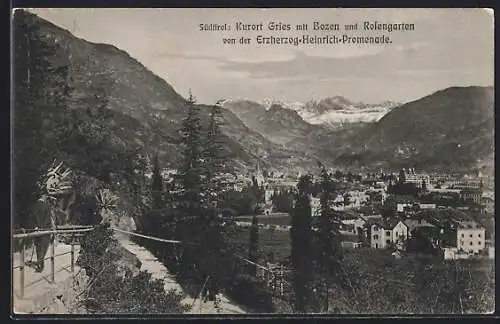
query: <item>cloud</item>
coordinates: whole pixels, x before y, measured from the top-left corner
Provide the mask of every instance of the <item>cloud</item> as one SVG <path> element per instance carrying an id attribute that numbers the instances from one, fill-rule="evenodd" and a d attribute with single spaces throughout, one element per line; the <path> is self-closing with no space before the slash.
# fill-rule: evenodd
<path id="1" fill-rule="evenodd" d="M 404 51 L 408 52 L 417 51 L 423 49 L 424 49 L 430 45 L 428 42 L 422 42 L 418 41 L 416 42 L 404 45 L 395 45 L 393 50 L 405 52 Z"/>
<path id="2" fill-rule="evenodd" d="M 384 52 L 366 57 L 341 57 L 343 58 L 330 57 L 310 56 L 300 51 L 295 57 L 287 61 L 275 62 L 269 61 L 254 63 L 226 62 L 219 68 L 225 71 L 244 71 L 250 73 L 251 77 L 259 79 L 265 78 L 282 79 L 313 78 L 323 80 L 334 78 L 341 78 L 364 77 L 386 75 L 392 71 L 387 66 L 387 60 L 390 60 L 390 55 Z"/>
<path id="3" fill-rule="evenodd" d="M 152 60 L 153 59 L 175 59 L 196 60 L 205 60 L 212 61 L 220 63 L 228 63 L 228 61 L 224 59 L 216 57 L 200 55 L 196 54 L 183 53 L 177 52 L 179 53 L 169 52 L 162 52 L 160 53 L 155 53 L 151 55 Z"/>
<path id="4" fill-rule="evenodd" d="M 478 72 L 474 70 L 454 69 L 429 70 L 423 69 L 417 70 L 400 70 L 395 72 L 397 75 L 413 77 L 447 77 L 451 75 L 473 75 Z"/>
<path id="5" fill-rule="evenodd" d="M 491 9 L 425 9 L 341 9 L 337 8 L 209 9 L 153 9 L 73 8 L 55 9 L 46 8 L 31 10 L 52 22 L 71 31 L 77 25 L 76 35 L 92 42 L 110 43 L 127 52 L 183 93 L 191 88 L 199 93 L 200 100 L 210 102 L 221 96 L 244 96 L 259 99 L 265 96 L 287 97 L 299 100 L 307 100 L 314 96 L 342 94 L 356 100 L 415 98 L 432 91 L 452 85 L 492 83 L 494 66 L 493 45 L 493 17 Z M 201 32 L 198 27 L 200 23 L 227 23 L 233 26 L 236 21 L 267 24 L 271 20 L 295 25 L 317 21 L 324 23 L 337 23 L 341 26 L 340 35 L 344 25 L 366 21 L 415 23 L 415 31 L 389 33 L 393 44 L 385 46 L 324 46 L 297 46 L 223 45 L 222 37 L 255 37 L 257 33 L 221 32 Z M 267 31 L 265 35 L 294 36 L 304 32 L 277 33 Z M 322 37 L 324 32 L 310 30 L 306 32 Z"/>

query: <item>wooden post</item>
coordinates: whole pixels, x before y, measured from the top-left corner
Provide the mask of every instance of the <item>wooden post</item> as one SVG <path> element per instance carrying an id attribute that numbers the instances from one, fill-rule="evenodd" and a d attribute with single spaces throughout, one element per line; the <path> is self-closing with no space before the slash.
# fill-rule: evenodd
<path id="1" fill-rule="evenodd" d="M 269 288 L 270 284 L 270 276 L 269 269 L 270 271 L 269 266 L 269 262 L 266 263 L 267 267 L 265 275 L 266 284 Z"/>
<path id="2" fill-rule="evenodd" d="M 51 258 L 50 256 L 51 264 L 51 282 L 54 283 L 55 283 L 55 246 L 55 235 L 54 233 L 52 237 L 51 252 Z"/>
<path id="3" fill-rule="evenodd" d="M 74 270 L 75 256 L 74 239 L 75 235 L 73 234 L 71 238 L 71 271 L 73 274 Z"/>
<path id="4" fill-rule="evenodd" d="M 284 278 L 283 273 L 283 267 L 281 264 L 280 269 L 280 296 L 283 296 L 283 282 Z"/>
<path id="5" fill-rule="evenodd" d="M 22 239 L 21 241 L 22 249 L 21 247 L 20 260 L 20 297 L 21 299 L 24 298 L 24 291 L 25 271 L 25 248 L 24 239 Z"/>

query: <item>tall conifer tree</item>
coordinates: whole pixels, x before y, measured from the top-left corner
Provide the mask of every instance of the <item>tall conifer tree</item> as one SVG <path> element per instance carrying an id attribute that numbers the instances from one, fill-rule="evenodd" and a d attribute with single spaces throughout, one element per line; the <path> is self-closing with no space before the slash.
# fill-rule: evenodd
<path id="1" fill-rule="evenodd" d="M 179 170 L 178 179 L 180 212 L 177 216 L 175 232 L 176 238 L 184 242 L 182 249 L 178 271 L 180 275 L 197 282 L 201 281 L 203 276 L 200 271 L 200 248 L 202 244 L 203 238 L 201 234 L 204 228 L 204 222 L 202 221 L 205 215 L 202 209 L 202 179 L 203 169 L 201 151 L 201 128 L 199 108 L 196 104 L 195 99 L 190 92 L 186 105 L 187 111 L 187 115 L 183 122 L 181 133 L 181 144 L 183 151 L 181 165 Z"/>
<path id="2" fill-rule="evenodd" d="M 207 285 L 208 296 L 210 300 L 214 300 L 215 296 L 219 291 L 224 272 L 222 268 L 225 251 L 222 236 L 222 228 L 221 219 L 218 217 L 220 208 L 222 194 L 224 190 L 223 176 L 224 168 L 224 159 L 221 140 L 220 126 L 222 117 L 221 112 L 221 108 L 218 103 L 211 107 L 210 117 L 203 154 L 204 177 L 203 184 L 204 207 L 207 216 L 205 229 L 201 235 L 204 237 L 203 243 L 200 249 L 204 251 L 202 258 L 202 266 L 205 276 L 209 278 Z"/>
<path id="3" fill-rule="evenodd" d="M 222 122 L 222 115 L 221 108 L 218 103 L 211 107 L 209 124 L 203 153 L 204 169 L 205 170 L 204 193 L 206 197 L 205 201 L 208 207 L 220 207 L 220 198 L 224 188 L 223 174 L 225 170 L 225 160 L 223 151 L 220 126 Z"/>
<path id="4" fill-rule="evenodd" d="M 183 148 L 183 158 L 179 173 L 181 192 L 182 208 L 185 216 L 196 216 L 200 214 L 201 188 L 201 177 L 202 173 L 201 154 L 201 132 L 200 113 L 193 96 L 190 92 L 187 102 L 187 117 L 183 120 L 181 144 Z"/>
<path id="5" fill-rule="evenodd" d="M 158 156 L 156 152 L 153 157 L 152 170 L 152 209 L 156 211 L 160 211 L 160 212 L 164 209 L 163 192 L 163 179 L 161 173 Z"/>

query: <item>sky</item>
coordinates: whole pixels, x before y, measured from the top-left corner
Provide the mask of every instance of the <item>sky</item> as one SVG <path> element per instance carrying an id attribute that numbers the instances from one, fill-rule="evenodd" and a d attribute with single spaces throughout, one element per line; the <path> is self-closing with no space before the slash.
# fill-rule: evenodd
<path id="1" fill-rule="evenodd" d="M 43 8 L 30 11 L 88 41 L 111 44 L 127 52 L 174 87 L 181 95 L 186 96 L 190 90 L 200 103 L 213 104 L 219 99 L 242 98 L 256 101 L 270 99 L 288 102 L 303 102 L 339 95 L 354 101 L 376 103 L 388 100 L 406 102 L 414 100 L 450 86 L 492 86 L 494 78 L 494 24 L 491 9 L 386 9 L 276 8 L 272 9 L 144 8 Z M 255 44 L 257 35 L 295 37 L 304 34 L 320 36 L 329 35 L 370 36 L 389 35 L 392 44 L 278 45 Z M 414 31 L 366 31 L 362 29 L 364 21 L 386 23 L 401 23 L 414 24 Z M 231 31 L 200 31 L 199 24 L 229 24 Z M 263 23 L 263 31 L 235 31 L 237 22 L 248 24 Z M 236 38 L 237 42 L 242 35 L 251 38 L 251 44 L 224 45 L 223 38 Z M 312 30 L 314 21 L 324 24 L 339 24 L 339 31 Z M 291 31 L 270 31 L 267 26 L 271 22 L 290 24 Z M 358 23 L 358 31 L 346 31 L 343 25 Z M 297 31 L 295 25 L 308 24 L 308 31 Z"/>

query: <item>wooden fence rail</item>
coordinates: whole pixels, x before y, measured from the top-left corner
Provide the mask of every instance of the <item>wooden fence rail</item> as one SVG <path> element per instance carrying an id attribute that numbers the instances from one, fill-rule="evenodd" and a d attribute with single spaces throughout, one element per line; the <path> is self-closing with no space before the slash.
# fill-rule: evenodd
<path id="1" fill-rule="evenodd" d="M 55 230 L 39 230 L 28 233 L 22 233 L 14 234 L 13 238 L 21 241 L 20 261 L 20 265 L 13 267 L 13 269 L 19 269 L 20 273 L 20 299 L 24 298 L 25 282 L 25 266 L 26 268 L 25 256 L 26 244 L 23 239 L 51 235 L 52 237 L 50 248 L 50 256 L 38 261 L 50 260 L 50 282 L 55 284 L 55 258 L 62 255 L 71 254 L 70 272 L 74 273 L 75 255 L 75 242 L 74 238 L 81 235 L 86 232 L 92 231 L 94 227 L 88 226 L 65 226 L 63 227 L 59 227 Z M 72 234 L 70 243 L 72 249 L 68 252 L 60 253 L 56 255 L 55 252 L 55 243 L 57 234 Z"/>
<path id="2" fill-rule="evenodd" d="M 93 230 L 94 228 L 90 226 L 66 226 L 62 227 L 58 227 L 54 230 L 48 229 L 35 229 L 28 233 L 18 233 L 13 235 L 13 239 L 21 239 L 20 264 L 12 269 L 20 269 L 20 297 L 24 298 L 25 281 L 25 254 L 26 244 L 23 239 L 28 238 L 52 235 L 52 240 L 50 250 L 50 255 L 42 260 L 43 261 L 50 259 L 51 263 L 50 282 L 55 284 L 55 258 L 69 253 L 71 254 L 70 269 L 72 273 L 74 272 L 75 256 L 75 246 L 74 237 Z M 264 271 L 266 282 L 278 296 L 283 296 L 286 282 L 285 278 L 285 274 L 291 271 L 281 266 L 276 269 L 271 269 L 269 265 L 265 266 L 259 264 L 238 255 L 236 255 L 237 258 L 246 263 L 252 264 Z M 55 254 L 55 242 L 56 236 L 61 234 L 72 234 L 70 243 L 72 251 Z M 189 244 L 176 240 L 170 240 L 149 236 L 127 231 L 112 227 L 111 229 L 118 232 L 161 242 L 175 244 Z"/>

